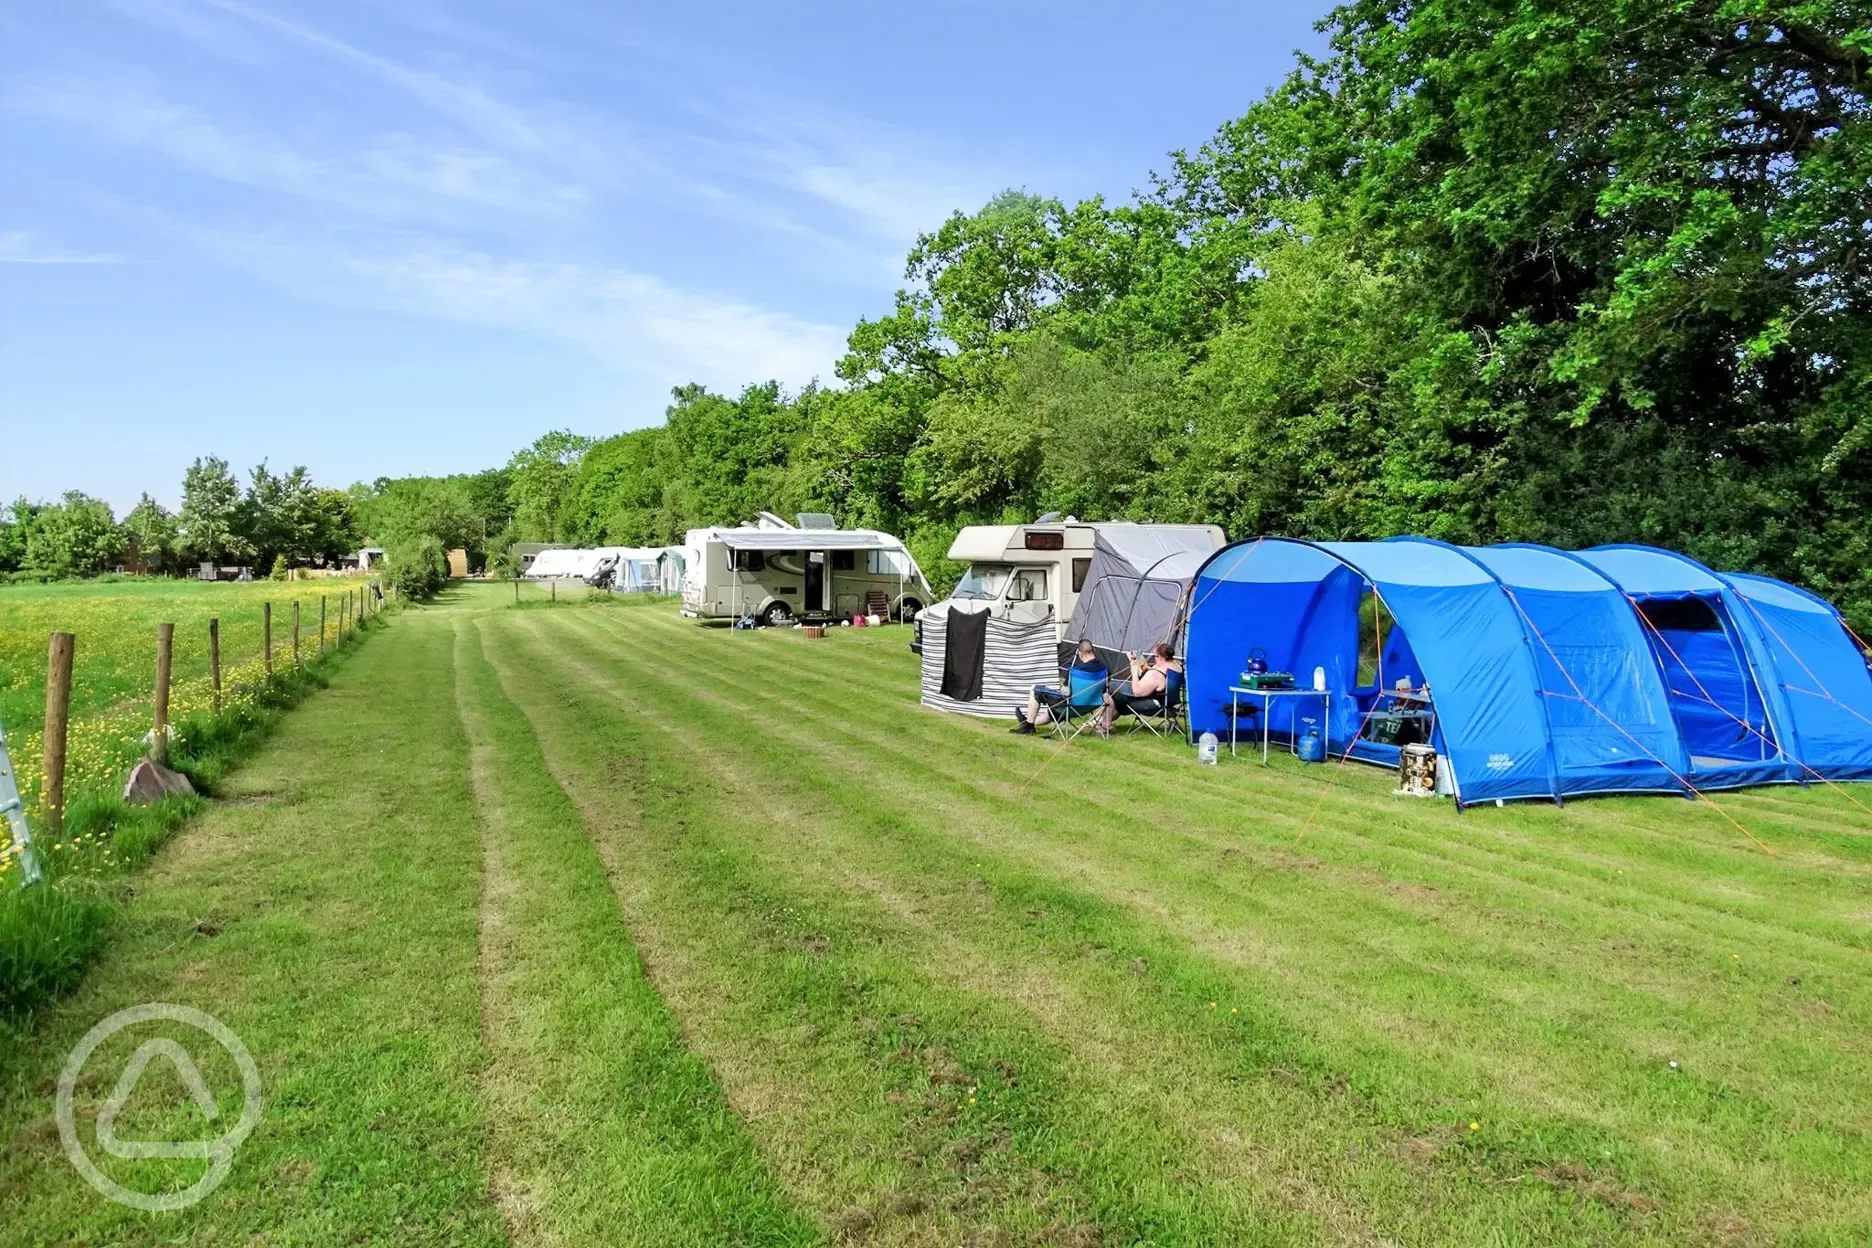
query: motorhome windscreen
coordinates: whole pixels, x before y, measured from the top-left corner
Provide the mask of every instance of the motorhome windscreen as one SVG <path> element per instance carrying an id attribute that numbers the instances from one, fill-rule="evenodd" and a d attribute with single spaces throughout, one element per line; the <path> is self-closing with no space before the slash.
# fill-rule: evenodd
<path id="1" fill-rule="evenodd" d="M 1720 598 L 1700 595 L 1641 598 L 1636 604 L 1649 642 L 1662 671 L 1671 709 L 1689 754 L 1697 764 L 1752 761 L 1773 757 L 1777 752 L 1764 702 Z"/>
<path id="2" fill-rule="evenodd" d="M 978 564 L 971 565 L 951 594 L 952 598 L 994 601 L 1002 596 L 1013 570 L 1010 566 L 999 564 Z"/>

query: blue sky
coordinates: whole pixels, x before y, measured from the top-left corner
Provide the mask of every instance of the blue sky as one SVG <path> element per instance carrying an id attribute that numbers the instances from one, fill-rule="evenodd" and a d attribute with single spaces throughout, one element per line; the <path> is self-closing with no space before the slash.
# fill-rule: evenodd
<path id="1" fill-rule="evenodd" d="M 552 427 L 602 435 L 659 421 L 671 386 L 694 380 L 728 391 L 770 377 L 794 387 L 830 372 L 855 319 L 887 310 L 914 235 L 1010 186 L 1067 199 L 1128 196 L 1173 148 L 1196 145 L 1285 74 L 1323 7 L 1268 4 L 632 4 L 539 0 L 0 0 L 0 498 L 83 489 L 125 510 L 145 488 L 173 507 L 184 465 L 197 454 L 308 467 L 322 483 L 487 468 Z"/>

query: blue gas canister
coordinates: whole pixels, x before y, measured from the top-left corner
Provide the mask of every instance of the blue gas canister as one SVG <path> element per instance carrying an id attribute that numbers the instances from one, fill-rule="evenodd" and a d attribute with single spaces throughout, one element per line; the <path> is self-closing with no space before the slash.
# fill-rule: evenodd
<path id="1" fill-rule="evenodd" d="M 1325 746 L 1323 738 L 1317 728 L 1308 721 L 1308 725 L 1297 744 L 1297 754 L 1303 762 L 1320 763 L 1325 761 Z"/>

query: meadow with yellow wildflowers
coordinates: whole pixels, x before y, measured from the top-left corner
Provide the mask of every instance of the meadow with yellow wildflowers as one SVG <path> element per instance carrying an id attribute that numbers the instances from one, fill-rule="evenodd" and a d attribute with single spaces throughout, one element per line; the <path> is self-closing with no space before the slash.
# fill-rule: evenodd
<path id="1" fill-rule="evenodd" d="M 299 602 L 301 661 L 316 658 L 320 648 L 320 599 L 326 600 L 324 643 L 329 646 L 337 640 L 341 597 L 356 594 L 364 579 L 351 577 L 281 582 L 209 583 L 181 580 L 141 580 L 0 587 L 0 721 L 30 812 L 41 818 L 42 740 L 48 641 L 54 631 L 76 636 L 67 745 L 66 796 L 109 790 L 145 750 L 152 723 L 157 624 L 175 624 L 170 715 L 173 725 L 216 708 L 210 673 L 209 620 L 219 619 L 224 710 L 250 704 L 265 681 L 263 608 L 271 603 L 274 668 L 280 672 L 292 666 L 292 603 Z"/>
<path id="2" fill-rule="evenodd" d="M 26 811 L 43 884 L 24 889 L 24 850 L 0 834 L 0 1025 L 19 1018 L 76 981 L 98 948 L 125 888 L 121 877 L 142 865 L 167 836 L 201 805 L 199 799 L 172 797 L 148 806 L 130 807 L 119 795 L 127 772 L 152 744 L 157 624 L 174 623 L 167 759 L 202 787 L 211 785 L 266 735 L 282 711 L 322 683 L 330 660 L 357 635 L 355 628 L 340 636 L 340 620 L 353 619 L 362 578 L 334 578 L 310 581 L 225 584 L 154 580 L 0 587 L 0 722 Z M 51 819 L 42 766 L 47 643 L 55 631 L 75 635 L 62 828 Z M 219 624 L 221 683 L 216 691 L 210 664 L 209 620 Z M 267 660 L 265 612 L 272 605 L 272 674 Z M 297 665 L 294 660 L 292 603 L 300 603 Z M 321 633 L 319 598 L 327 600 Z M 349 593 L 353 605 L 341 611 L 340 600 Z"/>

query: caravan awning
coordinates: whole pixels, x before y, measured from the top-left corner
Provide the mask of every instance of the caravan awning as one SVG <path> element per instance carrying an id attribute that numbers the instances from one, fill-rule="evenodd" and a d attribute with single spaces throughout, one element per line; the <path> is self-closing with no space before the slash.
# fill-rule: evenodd
<path id="1" fill-rule="evenodd" d="M 903 550 L 902 542 L 889 535 L 871 531 L 784 529 L 716 529 L 713 535 L 732 549 L 770 551 L 851 550 Z"/>

